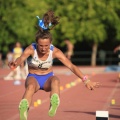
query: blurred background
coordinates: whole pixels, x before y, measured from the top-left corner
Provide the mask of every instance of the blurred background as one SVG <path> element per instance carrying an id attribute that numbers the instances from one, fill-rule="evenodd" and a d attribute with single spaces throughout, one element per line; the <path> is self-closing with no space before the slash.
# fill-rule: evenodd
<path id="1" fill-rule="evenodd" d="M 53 35 L 53 44 L 60 49 L 65 53 L 67 49 L 67 47 L 64 41 L 67 39 L 72 43 L 74 47 L 73 54 L 71 60 L 74 64 L 79 65 L 99 66 L 112 65 L 117 65 L 120 60 L 119 55 L 120 50 L 114 52 L 115 48 L 120 45 L 120 0 L 63 0 L 24 0 L 26 1 L 20 0 L 0 0 L 0 57 L 0 67 L 5 67 L 6 65 L 7 54 L 12 51 L 13 47 L 17 41 L 21 43 L 24 49 L 30 44 L 35 41 L 35 35 L 37 31 L 36 26 L 38 22 L 36 16 L 44 17 L 42 15 L 49 10 L 53 10 L 55 13 L 55 15 L 60 17 L 60 22 L 51 32 Z M 58 60 L 54 60 L 54 65 L 62 65 Z"/>

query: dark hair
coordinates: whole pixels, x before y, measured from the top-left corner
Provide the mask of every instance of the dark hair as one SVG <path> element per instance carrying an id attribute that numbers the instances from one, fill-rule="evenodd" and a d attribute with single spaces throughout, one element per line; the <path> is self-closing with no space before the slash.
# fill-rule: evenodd
<path id="1" fill-rule="evenodd" d="M 36 34 L 36 39 L 35 39 L 37 43 L 38 41 L 38 39 L 42 38 L 40 39 L 45 39 L 49 38 L 52 42 L 52 36 L 50 32 L 50 30 L 52 30 L 59 22 L 59 17 L 54 16 L 54 12 L 50 10 L 48 12 L 43 15 L 43 19 L 45 27 L 49 28 L 45 30 L 43 29 L 39 26 L 37 26 L 38 30 Z M 52 26 L 50 29 L 49 26 L 50 22 L 52 25 Z"/>

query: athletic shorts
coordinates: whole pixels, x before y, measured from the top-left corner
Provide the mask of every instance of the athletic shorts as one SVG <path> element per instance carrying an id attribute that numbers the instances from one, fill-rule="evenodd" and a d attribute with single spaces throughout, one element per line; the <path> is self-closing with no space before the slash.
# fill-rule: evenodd
<path id="1" fill-rule="evenodd" d="M 45 89 L 44 88 L 44 85 L 48 79 L 50 77 L 54 75 L 53 72 L 50 72 L 50 73 L 43 75 L 38 75 L 29 73 L 27 77 L 27 78 L 32 76 L 33 77 L 36 79 L 39 85 L 41 90 Z"/>

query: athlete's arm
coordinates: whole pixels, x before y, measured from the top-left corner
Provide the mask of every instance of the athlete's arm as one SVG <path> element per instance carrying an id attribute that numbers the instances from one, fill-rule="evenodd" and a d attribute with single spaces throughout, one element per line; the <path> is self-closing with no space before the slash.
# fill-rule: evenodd
<path id="1" fill-rule="evenodd" d="M 76 75 L 83 80 L 84 76 L 85 76 L 79 69 L 76 65 L 75 65 L 68 59 L 66 57 L 63 53 L 62 51 L 57 48 L 54 48 L 53 57 L 57 58 L 58 59 L 67 67 Z M 100 84 L 97 82 L 92 82 L 89 80 L 90 81 L 86 80 L 89 82 L 86 83 L 86 87 L 91 90 L 95 89 L 94 88 L 94 87 L 98 87 Z"/>
<path id="2" fill-rule="evenodd" d="M 20 57 L 19 57 L 14 61 L 10 62 L 8 65 L 9 67 L 14 69 L 15 68 L 23 63 L 29 56 L 33 54 L 33 49 L 32 45 L 31 45 L 27 47 L 23 52 Z"/>
<path id="3" fill-rule="evenodd" d="M 76 75 L 80 78 L 82 79 L 84 76 L 84 74 L 80 71 L 78 67 L 71 62 L 63 53 L 60 49 L 56 48 L 54 48 L 54 54 L 53 54 L 55 58 L 57 58 L 59 60 L 67 67 Z"/>

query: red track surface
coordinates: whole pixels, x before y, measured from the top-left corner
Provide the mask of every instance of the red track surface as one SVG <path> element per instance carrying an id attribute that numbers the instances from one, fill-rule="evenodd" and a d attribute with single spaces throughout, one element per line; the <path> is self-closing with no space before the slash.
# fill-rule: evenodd
<path id="1" fill-rule="evenodd" d="M 51 118 L 48 116 L 49 102 L 49 93 L 42 91 L 37 92 L 33 97 L 33 101 L 30 109 L 29 114 L 28 120 L 89 120 L 95 120 L 96 118 L 95 114 L 96 114 L 97 109 L 101 111 L 105 110 L 109 111 L 109 120 L 120 120 L 120 84 L 117 80 L 118 74 L 117 72 L 111 72 L 105 73 L 104 71 L 104 67 L 97 67 L 93 68 L 87 67 L 80 67 L 81 71 L 82 71 L 86 74 L 88 74 L 91 80 L 94 81 L 98 81 L 102 83 L 102 86 L 99 88 L 97 88 L 93 91 L 88 90 L 84 85 L 83 83 L 79 82 L 77 77 L 68 70 L 67 68 L 63 67 L 54 67 L 54 73 L 60 78 L 61 82 L 61 86 L 65 87 L 63 88 L 65 89 L 61 90 L 61 94 L 60 96 L 61 102 L 56 115 L 55 117 Z M 22 85 L 17 86 L 13 85 L 14 81 L 6 81 L 2 78 L 8 74 L 10 70 L 6 69 L 1 69 L 0 72 L 0 120 L 19 120 L 18 107 L 20 101 L 24 92 L 24 80 L 21 80 L 22 84 Z M 66 84 L 71 82 L 75 82 L 77 86 L 73 86 L 69 88 L 66 88 Z M 42 104 L 37 106 L 35 108 L 33 103 L 39 99 L 42 101 Z M 115 98 L 115 105 L 111 105 L 111 100 Z"/>

